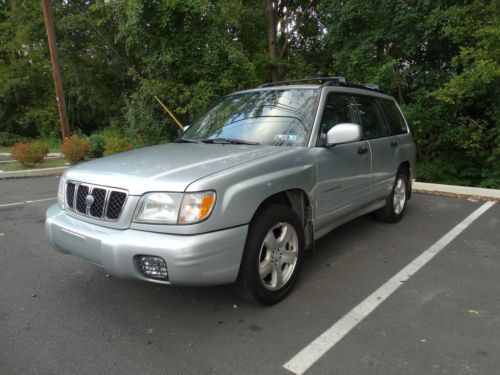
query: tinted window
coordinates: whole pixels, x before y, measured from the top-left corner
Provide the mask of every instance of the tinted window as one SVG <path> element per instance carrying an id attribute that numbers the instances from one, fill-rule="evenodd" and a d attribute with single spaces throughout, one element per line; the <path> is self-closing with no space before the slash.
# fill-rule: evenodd
<path id="1" fill-rule="evenodd" d="M 351 96 L 331 93 L 329 93 L 326 100 L 322 121 L 322 133 L 326 134 L 333 126 L 342 123 L 358 123 L 355 112 L 353 101 Z"/>
<path id="2" fill-rule="evenodd" d="M 389 100 L 380 99 L 379 103 L 384 113 L 389 126 L 393 135 L 402 134 L 407 133 L 407 128 L 403 117 L 401 113 L 394 102 Z"/>
<path id="3" fill-rule="evenodd" d="M 356 106 L 357 107 L 359 116 L 361 120 L 361 125 L 363 126 L 364 138 L 369 139 L 377 138 L 389 135 L 389 133 L 384 124 L 382 116 L 378 107 L 375 99 L 371 97 L 359 96 L 355 96 Z"/>

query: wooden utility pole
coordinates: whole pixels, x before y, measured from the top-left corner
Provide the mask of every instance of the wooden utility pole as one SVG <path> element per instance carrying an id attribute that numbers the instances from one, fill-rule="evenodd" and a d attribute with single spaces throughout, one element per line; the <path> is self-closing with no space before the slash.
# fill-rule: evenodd
<path id="1" fill-rule="evenodd" d="M 53 78 L 55 87 L 56 97 L 60 119 L 62 137 L 63 139 L 70 137 L 64 96 L 61 73 L 58 57 L 56 41 L 51 12 L 50 0 L 41 0 L 41 4 L 43 12 L 47 34 L 52 67 Z"/>

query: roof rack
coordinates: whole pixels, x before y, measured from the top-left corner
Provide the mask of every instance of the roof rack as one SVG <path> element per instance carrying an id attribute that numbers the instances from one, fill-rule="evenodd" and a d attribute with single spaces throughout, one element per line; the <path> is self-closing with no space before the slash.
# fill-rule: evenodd
<path id="1" fill-rule="evenodd" d="M 317 81 L 324 85 L 339 85 L 346 86 L 348 81 L 343 77 L 311 77 L 309 78 L 301 79 L 285 81 L 266 83 L 259 86 L 259 88 L 272 87 L 272 86 L 285 85 L 310 82 L 313 81 Z"/>
<path id="2" fill-rule="evenodd" d="M 356 88 L 365 89 L 375 91 L 381 91 L 379 85 L 375 84 L 351 84 L 353 85 L 348 85 L 349 87 Z"/>
<path id="3" fill-rule="evenodd" d="M 288 85 L 311 82 L 320 82 L 321 85 L 326 86 L 344 86 L 348 87 L 366 89 L 374 91 L 380 91 L 379 85 L 375 84 L 348 84 L 345 77 L 337 76 L 332 77 L 313 77 L 302 79 L 284 81 L 268 83 L 263 84 L 257 87 L 262 88 L 284 85 Z"/>

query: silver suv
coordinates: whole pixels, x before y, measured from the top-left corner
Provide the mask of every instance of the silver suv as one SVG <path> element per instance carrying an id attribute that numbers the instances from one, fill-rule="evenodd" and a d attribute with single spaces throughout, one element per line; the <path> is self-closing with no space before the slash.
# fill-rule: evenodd
<path id="1" fill-rule="evenodd" d="M 57 203 L 48 209 L 46 216 L 46 232 L 51 245 L 60 252 L 77 255 L 103 267 L 109 274 L 165 284 L 186 285 L 230 284 L 240 296 L 259 304 L 273 304 L 283 299 L 295 284 L 306 252 L 313 253 L 315 241 L 343 223 L 373 211 L 379 219 L 395 223 L 403 217 L 410 194 L 415 162 L 415 145 L 401 110 L 394 99 L 373 87 L 348 85 L 341 76 L 270 84 L 225 96 L 189 127 L 176 142 L 132 151 L 80 164 L 67 170 L 60 180 Z"/>

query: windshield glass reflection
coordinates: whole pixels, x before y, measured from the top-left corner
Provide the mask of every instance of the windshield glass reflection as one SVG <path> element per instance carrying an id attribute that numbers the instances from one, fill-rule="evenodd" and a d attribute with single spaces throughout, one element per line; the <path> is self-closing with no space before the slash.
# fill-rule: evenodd
<path id="1" fill-rule="evenodd" d="M 266 145 L 287 146 L 302 146 L 306 144 L 312 127 L 319 93 L 319 89 L 282 89 L 280 90 L 267 90 L 235 94 L 223 98 L 214 106 L 190 126 L 188 130 L 181 137 L 192 140 L 223 139 L 238 140 Z"/>

